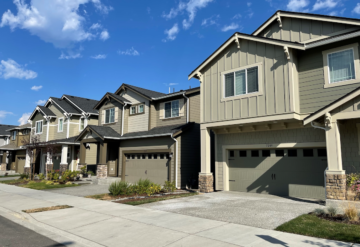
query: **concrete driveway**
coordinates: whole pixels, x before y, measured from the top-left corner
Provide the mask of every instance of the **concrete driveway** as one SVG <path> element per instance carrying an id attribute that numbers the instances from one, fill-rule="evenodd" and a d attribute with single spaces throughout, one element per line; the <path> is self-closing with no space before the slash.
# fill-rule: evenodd
<path id="1" fill-rule="evenodd" d="M 269 195 L 249 193 L 233 192 L 214 192 L 191 197 L 162 201 L 154 203 L 146 204 L 139 206 L 141 207 L 192 216 L 226 222 L 268 229 L 274 229 L 278 226 L 286 222 L 299 216 L 310 212 L 317 208 L 325 208 L 315 201 L 307 200 L 298 200 Z"/>

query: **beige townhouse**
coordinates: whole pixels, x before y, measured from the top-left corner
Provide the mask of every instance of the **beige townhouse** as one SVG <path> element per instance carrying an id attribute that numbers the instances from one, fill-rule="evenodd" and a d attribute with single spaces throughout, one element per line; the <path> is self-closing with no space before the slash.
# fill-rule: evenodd
<path id="1" fill-rule="evenodd" d="M 360 152 L 360 79 L 359 48 L 360 20 L 340 17 L 282 11 L 278 11 L 250 35 L 236 32 L 194 70 L 188 77 L 200 79 L 201 97 L 201 172 L 199 176 L 201 191 L 214 191 L 213 180 L 217 190 L 265 193 L 293 197 L 321 199 L 345 199 L 345 174 L 359 170 Z M 211 150 L 210 145 L 211 133 L 214 133 L 215 151 L 215 167 L 211 168 Z"/>
<path id="2" fill-rule="evenodd" d="M 80 152 L 80 165 L 88 165 L 87 159 L 89 150 L 97 150 L 96 160 L 97 168 L 97 174 L 98 178 L 115 177 L 133 183 L 139 180 L 147 178 L 156 183 L 163 185 L 165 181 L 175 181 L 177 187 L 196 187 L 198 174 L 200 168 L 200 87 L 167 94 L 154 91 L 126 84 L 122 84 L 115 93 L 106 93 L 94 108 L 99 111 L 98 125 L 88 125 L 75 141 L 81 141 Z"/>

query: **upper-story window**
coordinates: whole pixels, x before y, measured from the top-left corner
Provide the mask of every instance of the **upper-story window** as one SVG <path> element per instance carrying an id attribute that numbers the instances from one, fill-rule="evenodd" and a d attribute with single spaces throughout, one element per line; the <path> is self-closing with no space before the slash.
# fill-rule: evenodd
<path id="1" fill-rule="evenodd" d="M 85 118 L 80 118 L 80 128 L 79 126 L 80 130 L 80 131 L 84 129 L 85 127 Z"/>
<path id="2" fill-rule="evenodd" d="M 63 130 L 64 118 L 59 118 L 58 121 L 58 132 L 63 132 Z"/>
<path id="3" fill-rule="evenodd" d="M 138 108 L 138 113 L 143 113 L 144 111 L 144 105 L 139 105 Z"/>
<path id="4" fill-rule="evenodd" d="M 255 67 L 248 68 L 241 70 L 240 70 L 225 74 L 224 77 L 225 97 L 230 97 L 240 95 L 248 94 L 256 92 L 258 92 L 259 88 L 258 72 L 258 68 L 257 66 Z"/>
<path id="5" fill-rule="evenodd" d="M 15 140 L 16 139 L 17 131 L 13 131 L 12 134 L 12 140 Z"/>
<path id="6" fill-rule="evenodd" d="M 35 130 L 36 134 L 41 134 L 42 133 L 43 125 L 43 121 L 41 120 L 36 122 Z"/>
<path id="7" fill-rule="evenodd" d="M 360 78 L 357 72 L 360 68 L 359 63 L 358 44 L 349 45 L 329 50 L 323 51 L 324 69 L 325 84 L 324 88 L 329 87 L 340 86 L 348 84 L 360 82 Z"/>
<path id="8" fill-rule="evenodd" d="M 179 115 L 179 100 L 173 100 L 175 101 L 167 102 L 165 104 L 165 118 L 178 117 Z"/>
<path id="9" fill-rule="evenodd" d="M 115 121 L 115 108 L 113 108 L 105 110 L 105 123 L 114 123 Z"/>
<path id="10" fill-rule="evenodd" d="M 136 114 L 136 106 L 132 106 L 130 109 L 130 113 L 131 115 Z"/>
<path id="11" fill-rule="evenodd" d="M 130 115 L 132 115 L 144 113 L 144 104 L 138 104 L 140 105 L 131 106 L 130 109 Z"/>

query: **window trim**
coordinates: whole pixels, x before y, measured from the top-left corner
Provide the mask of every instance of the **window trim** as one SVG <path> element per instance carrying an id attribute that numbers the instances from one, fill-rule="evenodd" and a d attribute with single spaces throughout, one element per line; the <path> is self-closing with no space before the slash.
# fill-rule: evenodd
<path id="1" fill-rule="evenodd" d="M 129 116 L 133 116 L 138 115 L 145 114 L 145 109 L 146 103 L 144 102 L 136 104 L 130 106 L 129 111 Z M 139 111 L 139 107 L 142 105 L 143 107 L 143 112 L 140 113 Z M 135 109 L 135 113 L 131 113 L 131 109 L 134 107 Z"/>
<path id="2" fill-rule="evenodd" d="M 244 66 L 229 70 L 221 72 L 221 82 L 222 84 L 221 89 L 221 93 L 222 97 L 221 98 L 221 102 L 237 99 L 242 98 L 249 98 L 255 96 L 263 95 L 263 62 L 258 62 L 260 63 L 255 63 L 250 65 Z M 227 74 L 236 72 L 242 70 L 253 68 L 254 67 L 258 67 L 258 91 L 256 92 L 245 94 L 237 95 L 226 97 L 225 96 L 225 75 Z"/>
<path id="3" fill-rule="evenodd" d="M 35 124 L 35 134 L 42 134 L 43 132 L 43 120 L 38 120 L 40 121 L 36 121 Z M 40 122 L 41 122 L 41 132 L 37 132 L 37 123 Z"/>
<path id="4" fill-rule="evenodd" d="M 323 56 L 323 61 L 324 83 L 324 88 L 328 88 L 347 85 L 356 83 L 360 83 L 360 77 L 358 71 L 360 71 L 359 52 L 358 48 L 359 44 L 360 43 L 354 43 L 347 45 L 343 46 L 334 48 L 333 49 L 325 50 L 322 52 Z M 330 54 L 347 50 L 348 50 L 352 49 L 354 57 L 354 59 L 355 79 L 348 80 L 339 82 L 330 83 L 330 74 L 328 56 Z"/>
<path id="5" fill-rule="evenodd" d="M 111 108 L 104 109 L 105 112 L 104 117 L 104 124 L 108 124 L 112 124 L 115 123 L 115 107 L 111 107 Z M 110 116 L 109 117 L 109 122 L 107 123 L 106 122 L 106 112 L 108 109 L 110 114 L 111 109 L 114 109 L 114 121 L 112 122 L 110 122 Z"/>
<path id="6" fill-rule="evenodd" d="M 163 108 L 164 111 L 163 116 L 164 114 L 163 119 L 165 119 L 177 118 L 181 117 L 180 110 L 180 99 L 177 99 L 175 100 L 163 102 L 164 106 L 164 110 Z M 174 102 L 177 101 L 179 102 L 178 104 L 179 108 L 178 107 L 179 111 L 178 110 L 179 114 L 178 116 L 172 116 L 172 102 Z M 167 103 L 171 103 L 171 117 L 166 117 L 165 110 L 165 104 Z"/>
<path id="7" fill-rule="evenodd" d="M 62 117 L 58 119 L 58 132 L 63 132 L 63 131 L 64 127 L 63 129 L 64 125 L 64 117 Z M 60 120 L 62 120 L 62 130 L 60 130 Z"/>

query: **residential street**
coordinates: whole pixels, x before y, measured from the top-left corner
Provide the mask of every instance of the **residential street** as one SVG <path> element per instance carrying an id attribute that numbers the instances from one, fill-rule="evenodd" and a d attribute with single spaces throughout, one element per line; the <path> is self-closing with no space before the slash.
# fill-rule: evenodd
<path id="1" fill-rule="evenodd" d="M 33 229 L 59 243 L 71 246 L 210 246 L 316 246 L 356 246 L 351 244 L 285 233 L 237 224 L 206 219 L 179 214 L 120 204 L 54 193 L 47 191 L 41 191 L 0 184 L 0 215 L 17 223 Z M 20 210 L 51 206 L 56 205 L 70 205 L 74 208 L 29 214 L 24 213 Z"/>

